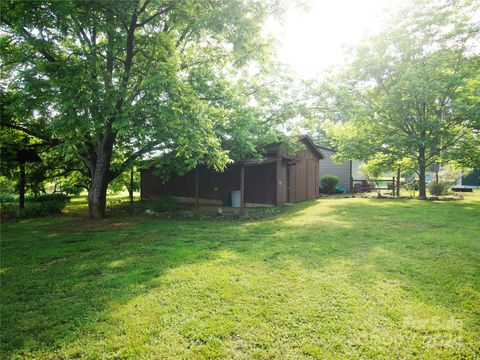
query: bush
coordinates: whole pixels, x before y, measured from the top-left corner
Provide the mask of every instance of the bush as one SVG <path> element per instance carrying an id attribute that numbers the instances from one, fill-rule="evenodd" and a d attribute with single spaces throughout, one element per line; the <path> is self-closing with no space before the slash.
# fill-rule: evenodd
<path id="1" fill-rule="evenodd" d="M 0 176 L 0 194 L 2 194 L 2 196 L 6 194 L 13 194 L 15 191 L 15 181 L 11 180 L 4 176 Z"/>
<path id="2" fill-rule="evenodd" d="M 18 201 L 18 196 L 14 195 L 16 194 L 6 193 L 1 193 L 0 196 L 0 203 L 12 203 L 16 201 Z"/>
<path id="3" fill-rule="evenodd" d="M 178 210 L 179 206 L 178 202 L 175 198 L 171 197 L 165 197 L 155 201 L 150 201 L 147 206 L 147 209 L 152 211 L 161 213 L 162 212 L 172 212 Z"/>
<path id="4" fill-rule="evenodd" d="M 18 206 L 14 203 L 10 203 L 2 202 L 0 205 L 0 217 L 2 220 L 15 218 L 17 215 L 17 208 Z"/>
<path id="5" fill-rule="evenodd" d="M 39 202 L 25 202 L 25 209 L 19 209 L 18 213 L 18 217 L 37 217 L 51 215 L 60 213 L 66 205 L 66 203 L 62 201 L 54 200 L 49 201 Z"/>
<path id="6" fill-rule="evenodd" d="M 437 196 L 439 195 L 443 195 L 447 192 L 448 188 L 448 184 L 447 183 L 443 181 L 439 181 L 438 184 L 436 181 L 432 181 L 428 183 L 428 189 L 431 195 Z"/>
<path id="7" fill-rule="evenodd" d="M 69 199 L 69 196 L 59 193 L 55 193 L 53 194 L 44 194 L 26 197 L 26 202 L 29 202 L 42 203 L 54 201 L 68 203 Z"/>
<path id="8" fill-rule="evenodd" d="M 327 175 L 323 177 L 322 176 L 321 183 L 322 189 L 325 193 L 329 194 L 333 194 L 336 193 L 336 187 L 340 179 L 336 176 L 331 175 Z"/>
<path id="9" fill-rule="evenodd" d="M 30 196 L 25 199 L 25 205 L 24 209 L 19 209 L 16 202 L 1 203 L 1 219 L 8 219 L 16 217 L 23 218 L 46 216 L 60 213 L 65 207 L 69 200 L 69 197 L 63 194 L 42 194 L 44 195 Z M 14 201 L 18 201 L 18 197 L 17 199 Z"/>

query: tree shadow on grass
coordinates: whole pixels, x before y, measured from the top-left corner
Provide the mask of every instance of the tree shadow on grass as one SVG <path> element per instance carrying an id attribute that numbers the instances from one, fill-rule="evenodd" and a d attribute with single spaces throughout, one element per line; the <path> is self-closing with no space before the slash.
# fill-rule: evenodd
<path id="1" fill-rule="evenodd" d="M 130 303 L 138 298 L 145 298 L 156 288 L 171 291 L 182 288 L 182 281 L 187 282 L 193 293 L 215 292 L 222 288 L 222 282 L 234 281 L 231 277 L 223 278 L 221 272 L 232 273 L 232 268 L 238 267 L 238 277 L 259 277 L 259 283 L 244 284 L 245 292 L 262 292 L 262 282 L 268 274 L 288 275 L 296 269 L 336 271 L 336 264 L 348 264 L 346 283 L 365 292 L 379 280 L 394 279 L 401 282 L 403 290 L 419 300 L 452 310 L 465 305 L 465 293 L 455 289 L 456 284 L 475 281 L 478 244 L 468 239 L 479 229 L 471 225 L 478 214 L 478 208 L 453 204 L 441 206 L 431 203 L 405 201 L 346 199 L 339 203 L 324 199 L 294 206 L 285 213 L 274 218 L 251 222 L 171 221 L 129 216 L 107 219 L 101 226 L 75 222 L 71 219 L 46 219 L 8 225 L 2 232 L 2 348 L 5 355 L 21 352 L 28 357 L 28 351 L 53 351 L 101 327 L 103 323 L 113 322 L 112 316 L 125 306 L 131 312 Z M 216 288 L 211 288 L 204 269 L 214 269 Z M 200 312 L 202 301 L 198 296 L 190 311 Z M 174 292 L 170 295 L 180 303 L 191 300 Z M 285 286 L 294 286 L 296 281 L 293 277 Z M 269 290 L 270 297 L 279 289 Z M 196 288 L 197 282 L 206 288 Z M 180 277 L 170 275 L 177 271 Z M 276 306 L 275 297 L 270 305 Z M 256 274 L 260 270 L 265 274 Z"/>
<path id="2" fill-rule="evenodd" d="M 68 339 L 73 339 L 92 324 L 98 321 L 98 317 L 114 304 L 121 304 L 145 293 L 150 281 L 158 279 L 168 270 L 187 264 L 209 261 L 224 244 L 230 241 L 249 241 L 240 230 L 243 223 L 238 221 L 230 222 L 170 221 L 147 217 L 123 214 L 98 221 L 90 221 L 80 209 L 76 208 L 60 216 L 11 222 L 2 227 L 2 337 L 2 350 L 6 356 L 22 349 L 55 348 Z M 287 210 L 291 213 L 314 204 L 311 203 Z"/>

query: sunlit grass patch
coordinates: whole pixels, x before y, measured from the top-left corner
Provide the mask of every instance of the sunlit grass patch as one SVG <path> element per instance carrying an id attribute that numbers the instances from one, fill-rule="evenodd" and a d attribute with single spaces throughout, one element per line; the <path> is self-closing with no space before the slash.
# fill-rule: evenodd
<path id="1" fill-rule="evenodd" d="M 128 215 L 118 215 L 91 224 L 73 211 L 61 216 L 2 224 L 1 276 L 2 356 L 6 358 L 230 358 L 376 358 L 475 358 L 480 340 L 480 240 L 480 192 L 475 192 L 462 201 L 437 203 L 412 200 L 364 199 L 323 199 L 294 206 L 274 218 L 246 222 L 232 221 L 175 221 Z"/>

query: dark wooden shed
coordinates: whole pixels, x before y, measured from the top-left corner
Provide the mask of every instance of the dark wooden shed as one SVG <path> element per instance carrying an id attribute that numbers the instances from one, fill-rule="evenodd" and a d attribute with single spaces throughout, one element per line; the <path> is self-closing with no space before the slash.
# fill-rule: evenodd
<path id="1" fill-rule="evenodd" d="M 250 160 L 242 160 L 230 165 L 222 172 L 216 172 L 205 167 L 201 166 L 183 175 L 172 173 L 168 181 L 164 182 L 156 175 L 154 167 L 141 170 L 141 198 L 153 199 L 165 196 L 175 196 L 181 201 L 217 205 L 222 205 L 225 195 L 236 190 L 241 191 L 242 205 L 251 206 L 258 204 L 268 204 L 275 205 L 315 199 L 319 191 L 319 159 L 325 158 L 309 136 L 303 136 L 299 139 L 305 146 L 294 155 L 289 155 L 287 151 L 278 144 L 273 144 L 267 147 L 266 155 L 262 161 Z"/>

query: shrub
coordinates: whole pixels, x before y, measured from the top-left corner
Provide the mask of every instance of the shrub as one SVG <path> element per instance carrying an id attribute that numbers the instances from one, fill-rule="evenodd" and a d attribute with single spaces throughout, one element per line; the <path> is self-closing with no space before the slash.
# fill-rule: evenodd
<path id="1" fill-rule="evenodd" d="M 25 208 L 18 211 L 18 217 L 37 217 L 51 215 L 60 213 L 65 207 L 69 200 L 68 196 L 61 194 L 46 194 L 38 196 L 29 198 L 25 203 Z"/>
<path id="2" fill-rule="evenodd" d="M 430 194 L 435 196 L 442 195 L 446 193 L 448 189 L 448 185 L 447 183 L 443 181 L 439 181 L 438 184 L 436 181 L 432 181 L 428 183 L 428 189 L 430 193 Z"/>
<path id="3" fill-rule="evenodd" d="M 16 194 L 6 193 L 1 193 L 0 196 L 0 203 L 12 203 L 16 201 L 18 201 L 18 196 L 14 195 Z"/>
<path id="4" fill-rule="evenodd" d="M 336 191 L 336 187 L 340 179 L 336 176 L 331 175 L 327 175 L 323 177 L 322 177 L 321 181 L 322 189 L 325 193 L 330 194 L 334 194 Z"/>
<path id="5" fill-rule="evenodd" d="M 25 199 L 25 205 L 24 209 L 19 209 L 17 203 L 11 202 L 1 204 L 1 219 L 8 219 L 16 217 L 23 218 L 37 217 L 51 215 L 60 213 L 65 207 L 69 200 L 69 197 L 63 194 L 42 194 L 44 195 L 30 196 Z"/>
<path id="6" fill-rule="evenodd" d="M 0 194 L 2 194 L 2 196 L 6 194 L 11 194 L 15 192 L 15 181 L 11 180 L 4 176 L 0 176 Z"/>
<path id="7" fill-rule="evenodd" d="M 0 205 L 0 218 L 3 220 L 9 219 L 13 218 L 17 216 L 17 205 L 13 203 L 6 203 L 2 202 Z"/>
<path id="8" fill-rule="evenodd" d="M 30 196 L 27 197 L 26 200 L 28 202 L 42 203 L 47 202 L 54 201 L 68 203 L 69 200 L 69 196 L 59 193 L 55 193 L 53 194 L 45 194 Z"/>
<path id="9" fill-rule="evenodd" d="M 148 209 L 152 211 L 161 213 L 162 212 L 172 212 L 178 210 L 179 206 L 178 202 L 175 198 L 171 197 L 165 197 L 155 201 L 150 201 L 147 206 L 147 210 Z"/>

